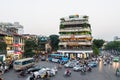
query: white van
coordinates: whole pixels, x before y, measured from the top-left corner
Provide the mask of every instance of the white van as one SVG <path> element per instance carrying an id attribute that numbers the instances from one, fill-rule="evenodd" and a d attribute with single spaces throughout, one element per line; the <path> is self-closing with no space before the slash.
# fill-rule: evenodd
<path id="1" fill-rule="evenodd" d="M 23 59 L 15 60 L 13 64 L 13 69 L 17 71 L 18 70 L 22 70 L 23 68 L 27 68 L 32 66 L 36 63 L 34 63 L 34 59 L 32 58 L 27 58 Z"/>

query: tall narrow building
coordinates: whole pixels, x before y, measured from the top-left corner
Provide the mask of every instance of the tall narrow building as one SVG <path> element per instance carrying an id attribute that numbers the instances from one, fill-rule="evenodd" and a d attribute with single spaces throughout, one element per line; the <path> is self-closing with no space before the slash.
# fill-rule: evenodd
<path id="1" fill-rule="evenodd" d="M 92 48 L 92 38 L 91 25 L 89 23 L 88 19 L 89 17 L 85 15 L 82 16 L 81 14 L 81 16 L 77 15 L 70 15 L 69 17 L 65 17 L 60 19 L 61 20 L 60 22 L 59 35 L 60 33 L 59 40 L 60 40 L 59 44 L 59 48 L 58 52 L 69 57 L 70 58 L 86 58 L 90 57 L 90 54 L 93 53 Z"/>

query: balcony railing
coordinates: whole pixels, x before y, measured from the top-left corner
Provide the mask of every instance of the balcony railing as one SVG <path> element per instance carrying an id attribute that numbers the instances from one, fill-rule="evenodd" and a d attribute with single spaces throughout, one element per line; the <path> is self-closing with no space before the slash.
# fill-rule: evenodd
<path id="1" fill-rule="evenodd" d="M 70 46 L 75 45 L 77 46 L 78 45 L 92 45 L 92 42 L 60 42 L 59 45 L 72 45 Z"/>
<path id="2" fill-rule="evenodd" d="M 73 24 L 78 24 L 89 23 L 88 21 L 70 21 L 66 22 L 62 22 L 63 25 L 67 25 L 70 24 L 68 25 Z"/>
<path id="3" fill-rule="evenodd" d="M 88 47 L 84 48 L 61 48 L 60 46 L 59 50 L 92 50 L 92 48 L 86 48 Z"/>
<path id="4" fill-rule="evenodd" d="M 72 28 L 60 29 L 60 32 L 71 32 L 84 31 L 91 31 L 91 29 L 89 28 L 82 28 L 78 27 L 76 28 Z"/>
<path id="5" fill-rule="evenodd" d="M 75 38 L 79 38 L 88 37 L 93 37 L 89 34 L 85 34 L 87 35 L 74 35 Z M 67 35 L 60 35 L 59 38 L 71 38 L 71 35 L 73 34 L 67 34 L 69 35 L 65 34 Z"/>

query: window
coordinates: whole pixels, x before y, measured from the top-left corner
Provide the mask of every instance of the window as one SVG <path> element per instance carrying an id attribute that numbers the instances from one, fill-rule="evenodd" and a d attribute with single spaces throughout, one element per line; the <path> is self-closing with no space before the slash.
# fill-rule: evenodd
<path id="1" fill-rule="evenodd" d="M 22 65 L 24 65 L 28 64 L 28 61 L 24 61 L 23 63 L 22 61 Z"/>
<path id="2" fill-rule="evenodd" d="M 22 62 L 16 62 L 13 64 L 18 65 L 22 64 L 20 63 Z"/>

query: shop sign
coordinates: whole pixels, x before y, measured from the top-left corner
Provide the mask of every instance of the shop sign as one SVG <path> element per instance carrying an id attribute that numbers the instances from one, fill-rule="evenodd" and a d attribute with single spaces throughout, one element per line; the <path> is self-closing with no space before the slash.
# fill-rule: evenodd
<path id="1" fill-rule="evenodd" d="M 13 46 L 17 47 L 21 45 L 19 44 L 13 44 Z"/>

